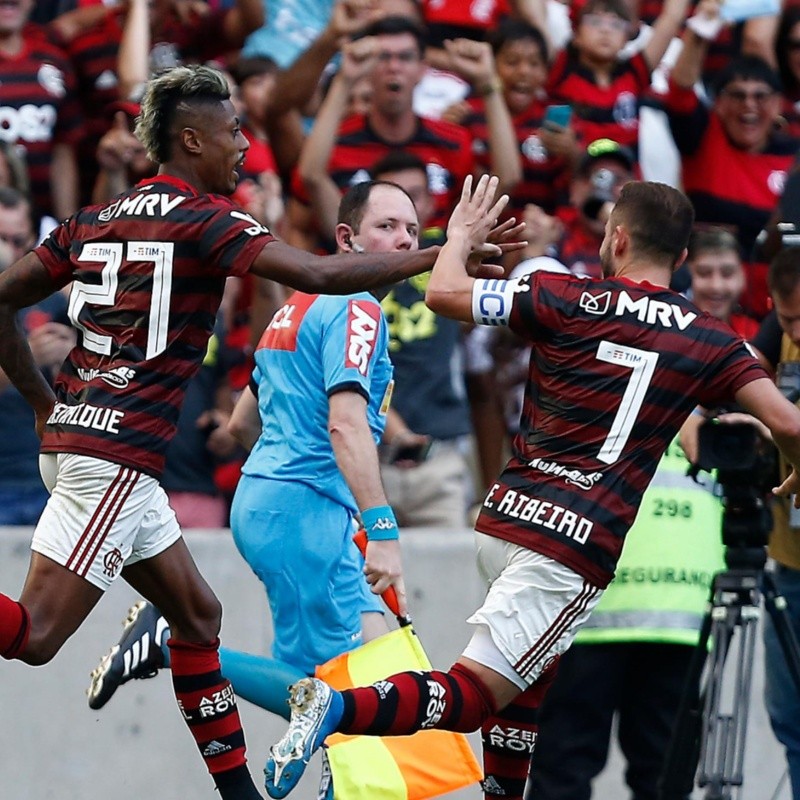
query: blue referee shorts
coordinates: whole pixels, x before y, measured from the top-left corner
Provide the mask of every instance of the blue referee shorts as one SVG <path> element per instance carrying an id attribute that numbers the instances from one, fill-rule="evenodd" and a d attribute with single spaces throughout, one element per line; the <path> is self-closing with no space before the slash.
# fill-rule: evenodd
<path id="1" fill-rule="evenodd" d="M 301 483 L 278 481 L 243 474 L 237 487 L 231 510 L 231 526 L 236 547 L 265 587 L 271 611 L 275 638 L 272 648 L 273 656 L 312 675 L 316 666 L 361 644 L 361 614 L 365 612 L 383 612 L 380 599 L 371 592 L 363 574 L 363 559 L 352 540 L 355 530 L 353 516 L 348 509 Z"/>

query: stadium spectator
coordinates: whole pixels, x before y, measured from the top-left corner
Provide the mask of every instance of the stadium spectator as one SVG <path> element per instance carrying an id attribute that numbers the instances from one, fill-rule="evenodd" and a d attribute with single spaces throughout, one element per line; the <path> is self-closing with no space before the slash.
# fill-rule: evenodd
<path id="1" fill-rule="evenodd" d="M 629 5 L 625 0 L 588 0 L 578 10 L 573 39 L 565 49 L 556 55 L 549 74 L 547 88 L 551 102 L 571 104 L 578 136 L 585 144 L 601 138 L 612 139 L 631 149 L 636 156 L 638 149 L 639 115 L 640 102 L 650 86 L 651 73 L 661 60 L 670 42 L 678 32 L 685 18 L 689 0 L 665 0 L 660 14 L 642 51 L 628 59 L 621 60 L 621 52 L 631 36 L 633 20 Z"/>
<path id="2" fill-rule="evenodd" d="M 0 525 L 35 525 L 49 497 L 39 472 L 39 440 L 35 431 L 33 411 L 23 397 L 10 383 L 6 375 L 0 371 Z M 67 315 L 67 301 L 63 293 L 56 293 L 20 311 L 16 319 L 25 333 L 36 364 L 48 381 L 52 382 L 63 360 L 77 341 Z M 3 269 L 20 258 L 37 243 L 37 238 L 30 204 L 23 194 L 13 188 L 1 187 L 0 192 L 0 241 L 3 247 Z"/>
<path id="3" fill-rule="evenodd" d="M 216 469 L 220 463 L 229 461 L 239 455 L 239 443 L 228 431 L 227 427 L 233 407 L 233 399 L 227 379 L 223 340 L 225 333 L 221 317 L 209 342 L 205 356 L 197 373 L 187 385 L 185 399 L 178 418 L 176 432 L 167 449 L 161 482 L 180 527 L 184 529 L 197 528 L 221 529 L 229 525 L 229 503 L 215 482 Z"/>
<path id="4" fill-rule="evenodd" d="M 249 34 L 242 49 L 242 56 L 246 58 L 270 58 L 282 69 L 288 68 L 300 55 L 308 50 L 318 35 L 322 33 L 331 18 L 334 0 L 263 0 L 265 21 L 259 28 Z"/>
<path id="5" fill-rule="evenodd" d="M 671 73 L 669 91 L 664 100 L 674 138 L 682 157 L 682 179 L 684 188 L 693 203 L 699 223 L 728 226 L 737 236 L 745 261 L 747 288 L 741 300 L 745 310 L 761 319 L 770 308 L 766 281 L 767 265 L 753 260 L 753 249 L 756 239 L 776 206 L 800 141 L 778 131 L 777 123 L 781 110 L 780 80 L 776 72 L 759 57 L 743 56 L 731 62 L 716 79 L 714 104 L 709 108 L 698 96 L 694 87 L 700 77 L 709 39 L 718 27 L 718 4 L 707 0 L 699 6 L 683 37 L 683 49 Z"/>
<path id="6" fill-rule="evenodd" d="M 775 55 L 781 80 L 783 93 L 782 116 L 786 123 L 786 132 L 796 138 L 800 138 L 800 6 L 786 6 L 782 13 L 775 44 Z"/>
<path id="7" fill-rule="evenodd" d="M 75 74 L 76 91 L 83 122 L 82 134 L 76 146 L 76 156 L 79 167 L 80 205 L 90 202 L 98 174 L 96 151 L 102 137 L 109 130 L 111 122 L 110 105 L 120 100 L 117 61 L 120 41 L 116 32 L 125 17 L 125 7 L 119 6 L 111 14 L 101 5 L 82 7 L 70 13 L 59 15 L 48 27 L 48 31 L 67 54 Z"/>
<path id="8" fill-rule="evenodd" d="M 561 207 L 555 216 L 548 215 L 536 206 L 527 206 L 525 213 L 527 246 L 520 252 L 525 259 L 547 256 L 553 257 L 576 275 L 601 277 L 601 263 L 599 249 L 609 212 L 625 183 L 633 179 L 635 163 L 632 151 L 609 139 L 600 139 L 589 144 L 581 158 L 569 187 L 569 205 Z"/>
<path id="9" fill-rule="evenodd" d="M 97 166 L 95 184 L 92 191 L 91 203 L 104 203 L 130 188 L 140 180 L 153 175 L 156 169 L 155 165 L 148 157 L 144 146 L 133 133 L 135 118 L 140 109 L 138 104 L 129 101 L 112 104 L 109 110 L 113 115 L 113 122 L 110 128 L 101 138 L 97 146 L 95 162 Z"/>
<path id="10" fill-rule="evenodd" d="M 75 146 L 81 134 L 82 121 L 77 101 L 74 73 L 66 55 L 62 50 L 49 42 L 41 29 L 27 24 L 34 0 L 20 0 L 7 8 L 0 23 L 0 110 L 4 123 L 0 129 L 0 138 L 24 154 L 30 181 L 30 190 L 36 213 L 63 219 L 78 208 L 78 176 Z"/>
<path id="11" fill-rule="evenodd" d="M 370 166 L 392 149 L 400 147 L 421 157 L 426 163 L 430 190 L 437 202 L 432 224 L 441 226 L 457 197 L 458 187 L 465 176 L 474 170 L 470 136 L 462 127 L 417 116 L 412 109 L 412 93 L 424 70 L 423 53 L 424 42 L 421 29 L 405 17 L 388 17 L 367 26 L 363 37 L 345 46 L 343 67 L 333 82 L 305 145 L 292 188 L 296 196 L 289 203 L 291 225 L 308 237 L 317 220 L 322 237 L 330 241 L 331 221 L 336 205 L 330 197 L 324 209 L 315 207 L 313 212 L 301 203 L 306 197 L 304 186 L 313 194 L 314 182 L 321 172 L 329 171 L 340 190 L 368 176 Z M 373 81 L 372 106 L 368 115 L 342 119 L 350 86 L 363 74 L 370 74 Z M 516 152 L 498 154 L 498 159 L 513 159 L 504 163 L 501 179 L 514 182 Z"/>
<path id="12" fill-rule="evenodd" d="M 518 20 L 508 19 L 488 34 L 504 101 L 510 112 L 523 168 L 523 179 L 512 192 L 507 213 L 520 216 L 527 204 L 534 203 L 551 215 L 565 199 L 571 168 L 581 154 L 572 125 L 549 128 L 545 123 L 547 104 L 544 88 L 547 79 L 548 55 L 544 37 L 539 30 Z M 490 171 L 486 99 L 474 97 L 449 109 L 444 118 L 463 124 L 473 137 L 477 166 L 484 171 Z"/>

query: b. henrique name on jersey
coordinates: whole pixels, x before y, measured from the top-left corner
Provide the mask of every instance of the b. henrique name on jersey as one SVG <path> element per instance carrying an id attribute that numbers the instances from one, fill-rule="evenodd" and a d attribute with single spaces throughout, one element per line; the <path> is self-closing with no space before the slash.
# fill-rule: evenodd
<path id="1" fill-rule="evenodd" d="M 766 374 L 741 340 L 723 323 L 697 309 L 689 300 L 663 287 L 616 278 L 588 279 L 539 271 L 516 281 L 477 280 L 472 297 L 473 317 L 478 324 L 506 326 L 533 344 L 529 370 L 529 385 L 510 462 L 487 496 L 476 524 L 478 531 L 512 541 L 560 561 L 602 588 L 611 580 L 624 540 L 662 453 L 696 405 L 715 407 L 731 400 L 736 390 Z"/>

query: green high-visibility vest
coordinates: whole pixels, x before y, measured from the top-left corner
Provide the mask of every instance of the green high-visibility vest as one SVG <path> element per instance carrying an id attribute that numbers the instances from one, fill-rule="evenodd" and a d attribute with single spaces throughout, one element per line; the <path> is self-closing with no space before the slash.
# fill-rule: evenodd
<path id="1" fill-rule="evenodd" d="M 689 464 L 676 438 L 668 448 L 643 499 L 634 524 L 627 536 L 615 576 L 593 613 L 576 638 L 579 643 L 648 641 L 694 645 L 698 641 L 700 624 L 706 608 L 714 575 L 725 568 L 721 538 L 722 503 L 715 493 L 714 480 L 706 473 L 699 473 L 700 485 L 686 475 Z"/>

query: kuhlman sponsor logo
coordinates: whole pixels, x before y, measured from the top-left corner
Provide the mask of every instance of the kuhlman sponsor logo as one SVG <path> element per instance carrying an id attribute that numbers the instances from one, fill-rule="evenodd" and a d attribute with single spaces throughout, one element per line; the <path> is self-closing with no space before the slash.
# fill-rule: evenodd
<path id="1" fill-rule="evenodd" d="M 540 457 L 528 462 L 530 467 L 551 475 L 563 478 L 566 482 L 583 490 L 589 490 L 603 477 L 603 473 L 599 472 L 585 473 L 580 470 L 573 468 L 564 466 L 552 461 L 548 461 Z"/>
<path id="2" fill-rule="evenodd" d="M 77 372 L 82 381 L 89 382 L 99 377 L 102 380 L 109 385 L 116 388 L 127 388 L 130 382 L 135 376 L 135 371 L 133 368 L 121 366 L 104 371 L 103 370 L 78 368 Z"/>

